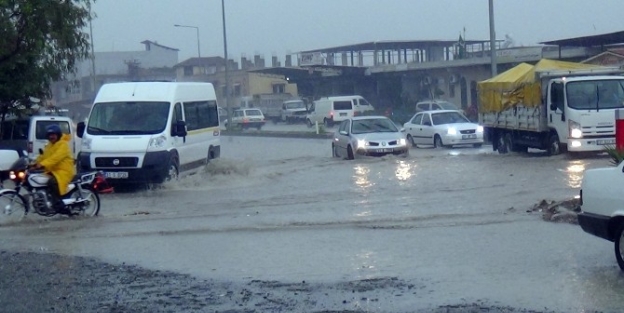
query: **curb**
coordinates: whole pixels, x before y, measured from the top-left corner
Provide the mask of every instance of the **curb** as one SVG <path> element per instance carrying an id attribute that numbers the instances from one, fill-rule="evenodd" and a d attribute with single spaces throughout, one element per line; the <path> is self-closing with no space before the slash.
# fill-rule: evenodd
<path id="1" fill-rule="evenodd" d="M 246 137 L 265 137 L 288 138 L 315 139 L 331 139 L 334 133 L 317 134 L 313 132 L 291 132 L 269 131 L 233 131 L 221 130 L 221 136 Z"/>

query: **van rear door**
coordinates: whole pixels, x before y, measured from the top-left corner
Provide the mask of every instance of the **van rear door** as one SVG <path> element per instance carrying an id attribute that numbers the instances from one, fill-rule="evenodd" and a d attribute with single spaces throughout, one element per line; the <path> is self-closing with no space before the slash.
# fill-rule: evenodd
<path id="1" fill-rule="evenodd" d="M 73 155 L 76 156 L 76 152 L 74 134 L 74 130 L 71 119 L 67 117 L 51 116 L 38 116 L 31 119 L 31 128 L 29 134 L 28 152 L 30 158 L 36 158 L 39 154 L 40 149 L 42 150 L 48 142 L 46 134 L 46 129 L 51 125 L 58 125 L 64 134 L 69 134 L 71 138 L 69 144 Z"/>
<path id="2" fill-rule="evenodd" d="M 336 100 L 338 101 L 333 101 L 333 120 L 336 121 L 341 121 L 354 116 L 354 108 L 353 104 L 351 100 Z"/>

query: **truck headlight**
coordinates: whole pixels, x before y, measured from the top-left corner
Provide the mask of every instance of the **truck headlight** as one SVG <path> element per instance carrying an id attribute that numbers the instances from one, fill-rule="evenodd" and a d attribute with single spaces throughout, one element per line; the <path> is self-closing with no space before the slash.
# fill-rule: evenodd
<path id="1" fill-rule="evenodd" d="M 455 135 L 457 134 L 457 130 L 454 128 L 450 128 L 447 130 L 447 134 L 450 135 Z"/>
<path id="2" fill-rule="evenodd" d="M 91 149 L 92 139 L 90 138 L 83 138 L 81 144 L 81 149 L 85 150 L 89 150 Z"/>
<path id="3" fill-rule="evenodd" d="M 578 123 L 572 120 L 568 120 L 569 132 L 570 137 L 573 138 L 582 138 L 583 136 L 580 123 Z"/>
<path id="4" fill-rule="evenodd" d="M 165 146 L 167 138 L 163 135 L 159 135 L 161 136 L 153 137 L 151 138 L 148 145 L 148 148 L 162 148 Z"/>

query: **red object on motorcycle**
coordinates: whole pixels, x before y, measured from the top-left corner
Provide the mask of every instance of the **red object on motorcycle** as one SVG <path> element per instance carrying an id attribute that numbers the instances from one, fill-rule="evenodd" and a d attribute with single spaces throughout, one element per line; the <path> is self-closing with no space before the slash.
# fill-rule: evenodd
<path id="1" fill-rule="evenodd" d="M 113 187 L 109 185 L 104 176 L 100 173 L 98 173 L 95 178 L 93 182 L 93 189 L 99 193 L 110 193 L 114 192 L 114 188 Z"/>

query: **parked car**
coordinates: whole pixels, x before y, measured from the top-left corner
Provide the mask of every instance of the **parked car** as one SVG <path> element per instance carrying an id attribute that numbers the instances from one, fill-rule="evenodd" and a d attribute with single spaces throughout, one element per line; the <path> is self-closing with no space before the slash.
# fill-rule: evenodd
<path id="1" fill-rule="evenodd" d="M 578 222 L 582 229 L 586 232 L 614 243 L 615 256 L 620 269 L 624 272 L 624 195 L 621 188 L 624 184 L 624 161 L 616 167 L 601 168 L 586 170 L 583 176 L 580 198 L 581 212 L 578 216 Z"/>
<path id="2" fill-rule="evenodd" d="M 234 111 L 231 120 L 226 121 L 226 127 L 239 127 L 243 129 L 254 128 L 260 130 L 264 125 L 266 123 L 264 115 L 260 109 L 246 108 L 248 109 L 239 109 Z"/>
<path id="3" fill-rule="evenodd" d="M 392 120 L 383 116 L 361 116 L 359 117 L 354 117 L 344 120 L 336 131 L 332 143 L 332 149 L 333 157 L 339 157 L 349 159 L 353 159 L 359 156 L 379 156 L 391 154 L 407 156 L 410 152 L 404 134 L 397 127 Z"/>
<path id="4" fill-rule="evenodd" d="M 287 101 L 284 101 L 282 105 L 281 118 L 282 122 L 291 123 L 302 122 L 306 122 L 306 117 L 308 110 L 304 101 L 302 100 L 291 100 Z"/>
<path id="5" fill-rule="evenodd" d="M 483 127 L 470 121 L 461 111 L 453 110 L 438 110 L 436 111 L 428 111 L 417 113 L 404 125 L 404 129 L 407 134 L 407 139 L 414 147 L 420 144 L 427 145 L 432 145 L 435 147 L 450 147 L 456 145 L 460 145 L 471 144 L 475 147 L 481 147 L 483 143 Z"/>
<path id="6" fill-rule="evenodd" d="M 456 105 L 450 102 L 439 100 L 427 100 L 416 103 L 415 112 L 417 113 L 426 111 L 441 110 L 452 110 L 461 111 L 461 109 Z"/>

